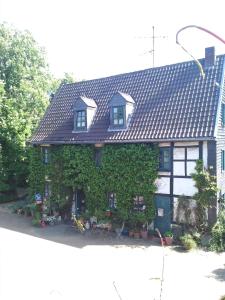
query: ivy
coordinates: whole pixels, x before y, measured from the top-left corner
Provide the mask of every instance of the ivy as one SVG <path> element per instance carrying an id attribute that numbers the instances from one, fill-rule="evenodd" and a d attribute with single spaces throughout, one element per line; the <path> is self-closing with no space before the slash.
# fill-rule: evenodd
<path id="1" fill-rule="evenodd" d="M 29 175 L 28 179 L 29 187 L 29 193 L 31 197 L 34 197 L 35 193 L 39 193 L 44 194 L 45 182 L 45 173 L 46 175 L 45 169 L 45 165 L 43 164 L 41 148 L 39 147 L 31 147 L 33 148 L 29 148 Z"/>
<path id="2" fill-rule="evenodd" d="M 51 203 L 56 203 L 61 207 L 67 205 L 71 199 L 74 192 L 79 189 L 83 190 L 85 194 L 86 206 L 90 215 L 102 215 L 108 207 L 107 193 L 112 192 L 116 194 L 117 204 L 117 211 L 115 214 L 119 221 L 133 220 L 136 224 L 141 217 L 142 222 L 149 221 L 154 217 L 155 211 L 153 201 L 153 197 L 156 189 L 155 185 L 155 181 L 157 177 L 158 161 L 158 150 L 146 144 L 125 144 L 121 145 L 105 145 L 102 149 L 102 164 L 97 168 L 95 161 L 95 148 L 91 145 L 68 145 L 51 147 L 50 162 L 47 166 L 42 163 L 40 148 L 33 148 L 30 169 L 30 175 L 29 180 L 31 193 L 38 192 L 44 193 L 44 182 L 46 178 L 51 181 Z M 144 212 L 138 214 L 134 212 L 134 197 L 143 195 L 146 208 Z"/>
<path id="3" fill-rule="evenodd" d="M 217 191 L 218 191 L 216 181 L 216 177 L 211 175 L 208 170 L 207 170 L 203 167 L 203 163 L 202 160 L 197 160 L 195 169 L 195 173 L 191 174 L 192 177 L 195 182 L 195 187 L 196 187 L 198 191 L 194 196 L 195 201 L 196 199 L 197 209 L 196 208 L 197 216 L 197 225 L 199 229 L 200 230 L 204 229 L 206 225 L 206 209 L 211 206 L 212 206 L 214 201 L 216 197 Z"/>

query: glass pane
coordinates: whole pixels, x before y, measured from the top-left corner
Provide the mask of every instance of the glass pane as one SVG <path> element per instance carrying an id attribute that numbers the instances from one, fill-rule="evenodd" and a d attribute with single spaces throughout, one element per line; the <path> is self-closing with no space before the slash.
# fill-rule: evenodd
<path id="1" fill-rule="evenodd" d="M 85 127 L 85 122 L 82 122 L 82 127 Z"/>
<path id="2" fill-rule="evenodd" d="M 118 107 L 114 107 L 113 110 L 114 114 L 117 113 L 118 109 Z"/>
<path id="3" fill-rule="evenodd" d="M 114 125 L 118 125 L 118 119 L 114 119 Z"/>
<path id="4" fill-rule="evenodd" d="M 81 127 L 81 122 L 77 122 L 77 127 Z"/>
<path id="5" fill-rule="evenodd" d="M 123 119 L 119 119 L 119 125 L 123 125 Z"/>

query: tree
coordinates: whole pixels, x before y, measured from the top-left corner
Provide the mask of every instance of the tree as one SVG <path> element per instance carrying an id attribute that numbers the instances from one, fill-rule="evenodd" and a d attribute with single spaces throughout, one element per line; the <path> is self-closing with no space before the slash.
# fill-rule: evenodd
<path id="1" fill-rule="evenodd" d="M 7 185 L 12 189 L 16 189 L 17 185 L 24 185 L 27 175 L 28 158 L 26 148 L 26 142 L 29 138 L 41 119 L 49 102 L 49 98 L 48 93 L 50 89 L 52 80 L 47 65 L 44 52 L 35 41 L 29 32 L 21 32 L 5 24 L 0 24 L 0 78 L 1 82 L 0 87 L 0 133 L 1 155 L 0 172 L 5 175 L 1 177 L 0 192 L 4 191 Z"/>

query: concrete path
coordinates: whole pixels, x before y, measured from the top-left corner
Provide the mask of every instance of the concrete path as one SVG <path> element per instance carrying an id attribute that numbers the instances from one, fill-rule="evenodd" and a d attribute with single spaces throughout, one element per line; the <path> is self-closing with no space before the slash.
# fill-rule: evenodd
<path id="1" fill-rule="evenodd" d="M 211 252 L 197 251 L 186 253 L 170 248 L 163 248 L 156 244 L 128 239 L 114 239 L 105 237 L 81 236 L 75 232 L 70 226 L 60 225 L 44 228 L 36 228 L 32 226 L 29 218 L 12 214 L 5 207 L 0 206 L 0 300 L 8 300 L 15 299 L 20 300 L 61 299 L 134 300 L 160 300 L 161 279 L 164 254 L 164 277 L 161 300 L 188 300 L 192 299 L 219 300 L 221 295 L 225 295 L 225 253 L 219 255 Z"/>

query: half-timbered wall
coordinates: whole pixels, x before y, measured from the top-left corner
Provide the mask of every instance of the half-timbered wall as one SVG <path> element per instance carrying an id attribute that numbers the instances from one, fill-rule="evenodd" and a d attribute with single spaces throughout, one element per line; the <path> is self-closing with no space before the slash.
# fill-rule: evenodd
<path id="1" fill-rule="evenodd" d="M 171 202 L 172 216 L 173 220 L 176 212 L 176 201 L 178 197 L 184 195 L 190 198 L 197 192 L 194 182 L 191 175 L 195 170 L 196 160 L 202 159 L 206 168 L 208 164 L 208 147 L 207 142 L 195 141 L 197 142 L 182 142 L 160 143 L 158 147 L 170 147 L 171 159 L 171 170 L 168 172 L 159 171 L 159 177 L 156 182 L 157 186 L 157 194 L 170 196 L 172 201 Z M 193 204 L 194 207 L 194 201 Z"/>

